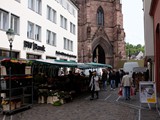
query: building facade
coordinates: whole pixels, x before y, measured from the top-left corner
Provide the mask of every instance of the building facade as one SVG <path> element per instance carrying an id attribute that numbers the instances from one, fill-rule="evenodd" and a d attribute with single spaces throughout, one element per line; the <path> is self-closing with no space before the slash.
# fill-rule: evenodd
<path id="1" fill-rule="evenodd" d="M 78 9 L 76 5 L 70 0 L 12 0 L 8 1 L 4 0 L 1 0 L 0 9 L 0 38 L 1 36 L 0 45 L 0 56 L 5 57 L 9 57 L 9 43 L 6 35 L 6 31 L 11 28 L 15 31 L 15 37 L 13 42 L 12 53 L 12 57 L 16 58 L 39 59 L 61 59 L 71 61 L 69 60 L 77 61 L 77 42 L 78 36 L 77 32 L 78 26 L 77 27 L 78 21 Z"/>
<path id="2" fill-rule="evenodd" d="M 153 35 L 154 47 L 154 57 L 155 69 L 154 67 L 155 73 L 155 78 L 154 78 L 156 82 L 158 95 L 160 95 L 160 46 L 159 48 L 160 44 L 160 14 L 159 16 L 160 10 L 160 1 L 158 0 L 152 0 L 151 3 L 150 10 L 149 15 L 150 13 L 150 17 L 151 15 L 153 19 L 153 33 L 154 37 Z"/>
<path id="3" fill-rule="evenodd" d="M 154 73 L 155 73 L 154 70 L 154 65 L 155 67 L 154 62 L 154 40 L 153 25 L 153 18 L 154 17 L 150 16 L 149 11 L 150 13 L 151 2 L 153 1 L 149 0 L 143 0 L 143 4 L 144 16 L 144 33 L 145 49 L 145 66 L 148 67 L 149 71 L 149 76 L 150 76 L 149 80 L 153 81 L 155 80 L 154 77 L 155 76 Z"/>
<path id="4" fill-rule="evenodd" d="M 76 0 L 76 4 L 77 4 L 79 8 L 78 19 L 78 61 L 81 62 L 94 62 L 110 64 L 114 67 L 116 67 L 116 64 L 118 60 L 127 58 L 126 57 L 125 48 L 125 43 L 124 39 L 125 37 L 125 33 L 123 27 L 123 22 L 122 5 L 120 0 Z"/>

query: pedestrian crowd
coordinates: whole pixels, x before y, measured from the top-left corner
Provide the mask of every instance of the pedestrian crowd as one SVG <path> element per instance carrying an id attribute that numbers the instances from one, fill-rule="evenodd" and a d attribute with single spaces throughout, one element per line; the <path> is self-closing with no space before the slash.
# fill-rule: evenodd
<path id="1" fill-rule="evenodd" d="M 102 75 L 100 76 L 98 76 L 96 71 L 89 71 L 89 77 L 90 81 L 89 85 L 91 92 L 91 96 L 90 100 L 97 99 L 99 98 L 98 93 L 100 91 L 100 87 L 103 90 L 107 90 L 107 86 L 110 86 L 110 90 L 115 90 L 116 88 L 123 87 L 124 89 L 124 96 L 126 100 L 130 100 L 131 86 L 133 85 L 132 78 L 133 77 L 129 76 L 129 73 L 128 72 L 124 72 L 123 70 L 104 69 L 102 69 Z M 93 95 L 96 94 L 96 97 Z"/>

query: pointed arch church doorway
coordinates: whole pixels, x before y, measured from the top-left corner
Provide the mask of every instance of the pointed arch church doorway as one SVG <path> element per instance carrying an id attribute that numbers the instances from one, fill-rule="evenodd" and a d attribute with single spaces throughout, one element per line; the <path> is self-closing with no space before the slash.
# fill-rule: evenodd
<path id="1" fill-rule="evenodd" d="M 94 49 L 93 54 L 92 62 L 93 61 L 94 62 L 101 63 L 105 64 L 105 53 L 103 48 L 99 45 Z"/>

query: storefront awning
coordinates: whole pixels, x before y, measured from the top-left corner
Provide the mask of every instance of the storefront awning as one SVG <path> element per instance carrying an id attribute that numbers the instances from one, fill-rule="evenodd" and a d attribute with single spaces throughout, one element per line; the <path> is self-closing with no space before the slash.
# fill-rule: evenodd
<path id="1" fill-rule="evenodd" d="M 37 63 L 48 64 L 60 67 L 77 67 L 77 63 L 75 62 L 69 62 L 65 61 L 61 62 L 63 61 L 58 61 L 50 59 L 42 60 L 44 59 L 36 59 L 34 60 L 30 60 L 34 63 Z"/>
<path id="2" fill-rule="evenodd" d="M 39 59 L 34 59 L 36 60 L 31 60 L 32 62 L 37 63 L 49 64 L 54 65 L 60 67 L 72 67 L 82 69 L 98 68 L 106 68 L 104 67 L 108 68 L 112 68 L 112 66 L 107 64 L 95 63 L 94 62 L 88 63 L 80 63 L 73 61 L 58 60 L 46 59 L 47 60 Z"/>
<path id="3" fill-rule="evenodd" d="M 89 63 L 84 63 L 87 65 L 91 66 L 93 68 L 112 68 L 112 66 L 108 64 L 104 64 L 100 63 L 91 62 Z"/>

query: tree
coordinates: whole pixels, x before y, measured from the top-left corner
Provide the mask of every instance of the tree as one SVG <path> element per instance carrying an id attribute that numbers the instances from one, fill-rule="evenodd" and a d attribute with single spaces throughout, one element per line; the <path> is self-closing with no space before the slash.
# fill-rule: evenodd
<path id="1" fill-rule="evenodd" d="M 140 45 L 142 44 L 132 45 L 133 44 L 126 43 L 126 56 L 128 57 L 133 55 L 141 51 L 144 53 L 144 46 Z"/>

